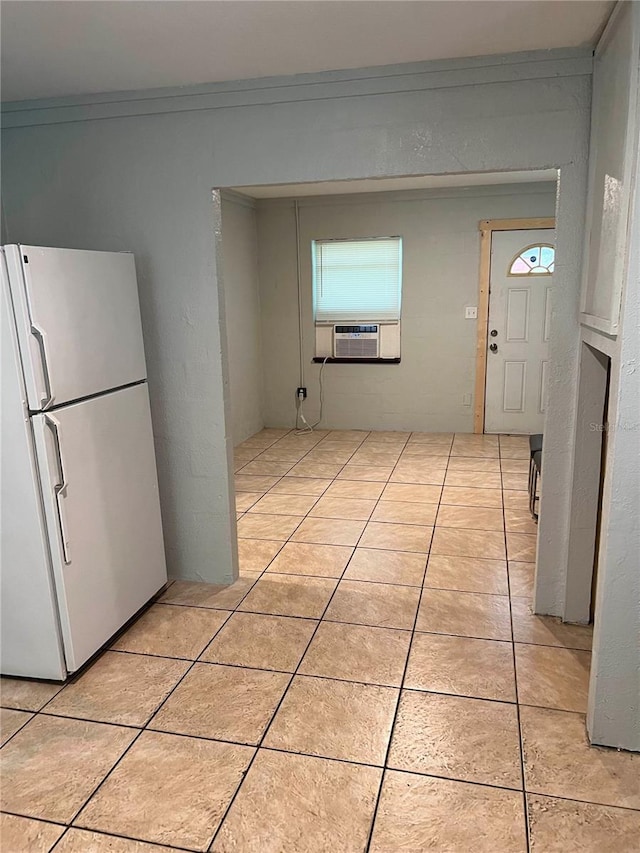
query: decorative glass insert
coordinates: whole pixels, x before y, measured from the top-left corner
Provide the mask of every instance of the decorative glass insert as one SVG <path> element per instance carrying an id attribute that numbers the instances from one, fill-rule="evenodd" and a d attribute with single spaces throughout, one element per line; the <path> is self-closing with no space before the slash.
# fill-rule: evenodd
<path id="1" fill-rule="evenodd" d="M 518 254 L 511 263 L 509 270 L 509 275 L 515 276 L 534 275 L 552 275 L 554 271 L 554 264 L 555 250 L 553 246 L 549 244 L 536 244 L 527 247 Z"/>

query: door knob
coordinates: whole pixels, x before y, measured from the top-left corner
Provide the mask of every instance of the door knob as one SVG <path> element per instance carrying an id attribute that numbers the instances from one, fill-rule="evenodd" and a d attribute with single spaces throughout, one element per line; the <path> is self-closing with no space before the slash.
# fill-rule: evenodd
<path id="1" fill-rule="evenodd" d="M 490 350 L 494 353 L 496 353 L 498 350 L 498 345 L 495 343 L 491 343 L 489 347 Z"/>

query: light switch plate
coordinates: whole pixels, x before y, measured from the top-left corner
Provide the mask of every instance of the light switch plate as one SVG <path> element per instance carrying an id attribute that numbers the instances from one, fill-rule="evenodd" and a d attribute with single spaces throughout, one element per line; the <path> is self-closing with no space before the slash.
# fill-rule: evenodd
<path id="1" fill-rule="evenodd" d="M 477 319 L 477 306 L 467 306 L 465 309 L 465 319 Z"/>

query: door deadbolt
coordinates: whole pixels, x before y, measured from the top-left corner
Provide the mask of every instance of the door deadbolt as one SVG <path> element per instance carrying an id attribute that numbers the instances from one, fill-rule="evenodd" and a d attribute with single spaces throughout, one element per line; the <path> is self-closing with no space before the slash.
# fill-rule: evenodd
<path id="1" fill-rule="evenodd" d="M 492 329 L 490 332 L 490 336 L 492 337 L 496 337 L 498 334 L 498 333 L 497 329 Z"/>
<path id="2" fill-rule="evenodd" d="M 491 343 L 489 347 L 490 350 L 495 353 L 498 351 L 498 345 L 495 343 Z"/>

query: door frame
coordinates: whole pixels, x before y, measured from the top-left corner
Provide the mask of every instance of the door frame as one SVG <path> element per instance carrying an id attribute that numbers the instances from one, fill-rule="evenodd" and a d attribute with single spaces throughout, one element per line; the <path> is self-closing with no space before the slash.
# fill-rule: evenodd
<path id="1" fill-rule="evenodd" d="M 479 274 L 477 338 L 474 404 L 474 433 L 483 435 L 485 423 L 485 406 L 487 351 L 490 298 L 490 283 L 492 236 L 494 231 L 509 231 L 543 229 L 555 229 L 556 222 L 554 217 L 541 218 L 480 220 L 479 224 L 480 238 L 480 255 Z"/>

